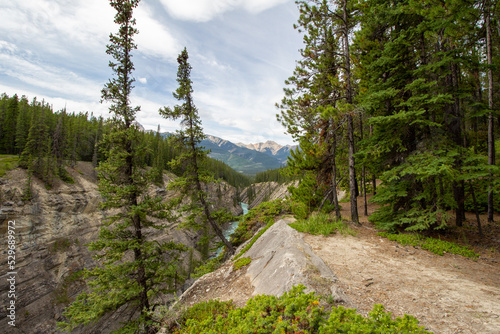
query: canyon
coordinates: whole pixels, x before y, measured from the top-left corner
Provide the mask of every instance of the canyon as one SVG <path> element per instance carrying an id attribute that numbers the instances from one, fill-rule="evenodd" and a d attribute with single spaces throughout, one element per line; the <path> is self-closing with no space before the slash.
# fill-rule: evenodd
<path id="1" fill-rule="evenodd" d="M 29 201 L 23 200 L 27 179 L 26 171 L 19 168 L 10 171 L 0 179 L 0 231 L 2 244 L 7 245 L 7 226 L 9 221 L 15 221 L 15 233 L 16 309 L 16 327 L 1 326 L 10 333 L 57 333 L 56 322 L 62 320 L 61 315 L 63 310 L 85 286 L 79 275 L 82 269 L 94 267 L 96 263 L 86 245 L 97 238 L 101 224 L 110 213 L 101 209 L 96 173 L 91 163 L 80 162 L 73 168 L 66 168 L 75 182 L 71 184 L 57 181 L 51 189 L 47 189 L 43 183 L 36 178 L 32 180 L 33 199 Z M 193 249 L 191 260 L 202 261 L 201 253 L 196 250 L 196 244 L 201 236 L 192 231 L 179 228 L 179 223 L 170 223 L 165 231 L 147 231 L 155 240 L 162 241 L 176 240 Z M 221 180 L 221 183 L 207 185 L 210 200 L 214 205 L 213 209 L 228 208 L 235 217 L 243 212 L 236 200 L 238 190 Z M 72 333 L 107 333 L 117 328 L 121 316 L 122 309 L 106 317 L 90 328 L 77 329 Z M 149 191 L 166 199 L 174 194 L 163 187 L 152 186 Z M 10 289 L 5 270 L 0 278 L 0 289 L 2 296 Z M 0 317 L 3 323 L 7 317 L 8 298 L 1 298 Z M 3 248 L 1 259 L 2 263 L 7 263 L 7 248 Z M 165 173 L 164 178 L 165 185 L 176 176 Z M 189 255 L 185 254 L 184 264 L 188 267 Z M 178 284 L 181 292 L 182 282 Z"/>

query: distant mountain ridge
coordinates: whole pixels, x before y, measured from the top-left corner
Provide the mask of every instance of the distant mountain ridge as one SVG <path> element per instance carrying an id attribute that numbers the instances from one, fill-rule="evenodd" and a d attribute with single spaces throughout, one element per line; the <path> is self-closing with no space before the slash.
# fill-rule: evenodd
<path id="1" fill-rule="evenodd" d="M 291 150 L 296 148 L 296 145 L 286 145 L 284 146 L 269 140 L 264 143 L 250 144 L 237 143 L 236 145 L 261 152 L 277 158 L 282 164 L 286 163 Z"/>
<path id="2" fill-rule="evenodd" d="M 295 147 L 290 145 L 284 146 L 280 145 L 272 141 L 268 141 L 265 143 L 252 144 L 246 145 L 240 143 L 236 144 L 218 137 L 207 135 L 206 139 L 202 141 L 201 145 L 210 150 L 209 156 L 213 158 L 224 162 L 232 168 L 241 173 L 247 175 L 252 175 L 270 169 L 274 169 L 282 167 L 286 162 L 291 150 Z"/>
<path id="3" fill-rule="evenodd" d="M 217 160 L 222 161 L 235 170 L 245 175 L 252 176 L 260 172 L 272 169 L 276 169 L 285 165 L 291 150 L 298 146 L 288 145 L 284 146 L 272 141 L 268 141 L 264 143 L 250 144 L 244 144 L 240 143 L 236 144 L 222 138 L 206 134 L 206 138 L 199 145 L 210 151 L 209 157 Z M 166 132 L 161 134 L 163 137 L 175 134 Z"/>

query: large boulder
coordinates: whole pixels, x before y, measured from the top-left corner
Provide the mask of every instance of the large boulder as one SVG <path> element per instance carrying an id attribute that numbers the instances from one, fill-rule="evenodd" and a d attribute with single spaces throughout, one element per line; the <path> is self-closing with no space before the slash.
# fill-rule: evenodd
<path id="1" fill-rule="evenodd" d="M 301 284 L 305 286 L 307 291 L 315 291 L 321 295 L 333 296 L 334 301 L 348 307 L 354 307 L 339 286 L 336 276 L 320 257 L 314 254 L 310 246 L 303 240 L 302 235 L 288 225 L 290 221 L 280 220 L 264 233 L 260 237 L 243 256 L 252 258 L 250 264 L 238 270 L 233 267 L 234 260 L 229 260 L 217 270 L 201 277 L 190 287 L 185 291 L 171 309 L 178 310 L 191 305 L 213 299 L 224 301 L 232 300 L 235 305 L 241 308 L 252 296 L 263 294 L 280 296 L 294 286 Z M 246 244 L 242 244 L 236 252 L 237 255 Z"/>
<path id="2" fill-rule="evenodd" d="M 253 295 L 263 294 L 280 296 L 296 285 L 301 284 L 305 286 L 307 291 L 315 291 L 320 294 L 331 295 L 339 302 L 348 303 L 347 297 L 338 285 L 337 277 L 321 258 L 314 254 L 311 248 L 303 239 L 299 232 L 290 227 L 287 220 L 280 220 L 265 232 L 244 255 L 252 260 L 246 272 L 254 288 Z"/>

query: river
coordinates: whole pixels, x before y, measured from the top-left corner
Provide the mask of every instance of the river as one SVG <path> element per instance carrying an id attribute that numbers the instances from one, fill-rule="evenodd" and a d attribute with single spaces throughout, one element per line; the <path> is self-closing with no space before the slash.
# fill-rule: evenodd
<path id="1" fill-rule="evenodd" d="M 230 237 L 234 232 L 238 226 L 239 222 L 239 220 L 228 223 L 228 227 L 223 231 L 225 238 L 229 240 Z M 240 203 L 240 205 L 243 211 L 243 216 L 247 214 L 248 212 L 248 204 L 244 203 Z M 213 257 L 217 257 L 223 249 L 224 245 L 218 249 Z"/>

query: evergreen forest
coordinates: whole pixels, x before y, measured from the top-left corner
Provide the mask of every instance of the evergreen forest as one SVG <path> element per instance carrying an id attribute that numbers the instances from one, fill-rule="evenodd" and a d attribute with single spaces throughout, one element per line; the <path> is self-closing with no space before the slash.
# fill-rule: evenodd
<path id="1" fill-rule="evenodd" d="M 28 172 L 28 185 L 24 200 L 32 201 L 29 183 L 32 177 L 38 177 L 50 190 L 58 180 L 68 183 L 74 182 L 67 170 L 79 161 L 91 162 L 95 168 L 102 200 L 101 209 L 111 210 L 99 227 L 99 237 L 88 245 L 98 266 L 82 270 L 81 277 L 87 286 L 65 310 L 58 324 L 60 330 L 70 331 L 96 322 L 111 311 L 130 306 L 130 317 L 116 333 L 156 333 L 162 323 L 156 311 L 161 296 L 175 292 L 178 279 L 187 279 L 195 269 L 182 270 L 182 256 L 193 251 L 180 243 L 153 240 L 152 231 L 170 232 L 168 223 L 190 230 L 204 250 L 217 241 L 224 250 L 219 257 L 208 261 L 208 251 L 203 254 L 204 267 L 211 270 L 236 252 L 236 246 L 252 238 L 248 247 L 273 224 L 275 216 L 287 213 L 303 220 L 320 212 L 329 224 L 336 217 L 336 226 L 359 226 L 361 216 L 368 216 L 368 196 L 375 209 L 368 219 L 387 235 L 421 233 L 427 236 L 464 226 L 467 213 L 476 213 L 475 227 L 482 238 L 485 227 L 478 214 L 486 214 L 488 223 L 493 224 L 500 211 L 500 120 L 499 116 L 500 80 L 500 8 L 497 0 L 296 0 L 299 19 L 293 28 L 303 37 L 303 46 L 297 55 L 296 67 L 284 83 L 283 98 L 276 103 L 277 119 L 298 146 L 291 154 L 285 167 L 260 173 L 251 179 L 235 171 L 223 162 L 211 159 L 200 144 L 206 137 L 193 93 L 192 70 L 187 47 L 178 55 L 177 88 L 173 94 L 179 105 L 162 107 L 158 112 L 165 119 L 179 122 L 179 130 L 173 134 L 142 130 L 137 114 L 141 107 L 130 103 L 135 80 L 132 53 L 139 47 L 134 40 L 138 32 L 134 12 L 141 0 L 109 0 L 115 12 L 114 23 L 119 27 L 110 36 L 106 51 L 112 76 L 101 90 L 101 99 L 111 103 L 109 118 L 95 117 L 92 112 L 54 111 L 49 101 L 4 93 L 0 97 L 0 154 L 15 157 L 19 166 Z M 337 314 L 350 320 L 345 329 L 373 330 L 378 333 L 380 328 L 403 328 L 416 333 L 425 332 L 414 318 L 406 317 L 394 321 L 378 305 L 367 319 L 340 308 L 325 314 L 314 294 L 305 295 L 301 286 L 282 297 L 256 298 L 275 319 L 264 327 L 292 333 L 306 328 L 314 332 L 331 332 L 338 324 Z M 288 185 L 289 197 L 286 201 L 263 203 L 274 214 L 237 231 L 238 243 L 223 234 L 223 226 L 233 218 L 224 210 L 214 211 L 206 185 L 223 180 L 235 187 L 237 194 L 252 183 L 271 182 Z M 197 322 L 181 319 L 194 332 L 212 330 L 213 323 L 223 333 L 230 324 L 260 330 L 251 305 L 237 312 L 228 304 L 213 302 L 209 311 L 192 309 L 205 317 Z M 166 199 L 149 191 L 152 185 L 163 187 L 175 194 Z M 341 206 L 349 205 L 349 216 L 341 216 Z M 413 241 L 421 245 L 428 241 L 419 234 Z M 176 176 L 163 185 L 165 172 Z M 311 316 L 307 324 L 297 317 L 305 315 Z M 254 188 L 248 187 L 247 194 L 252 199 Z M 246 219 L 255 218 L 259 213 L 251 213 Z"/>
<path id="2" fill-rule="evenodd" d="M 64 110 L 54 111 L 49 102 L 39 101 L 35 98 L 29 102 L 28 97 L 15 95 L 9 96 L 3 93 L 0 100 L 0 154 L 19 156 L 19 166 L 32 170 L 49 188 L 57 178 L 70 183 L 71 181 L 63 166 L 74 166 L 77 161 L 83 161 L 92 162 L 95 168 L 105 159 L 105 153 L 111 147 L 102 140 L 109 133 L 112 126 L 112 120 L 96 117 L 90 112 L 68 112 Z M 175 148 L 173 141 L 174 137 L 160 132 L 160 126 L 157 131 L 138 131 L 139 140 L 146 148 L 146 154 L 141 158 L 146 166 L 153 167 L 158 167 L 178 175 L 183 172 L 182 165 L 174 169 L 168 164 L 181 153 L 181 149 Z M 205 168 L 210 171 L 215 178 L 224 180 L 235 187 L 243 188 L 252 182 L 248 177 L 236 172 L 223 162 L 208 158 L 204 163 Z"/>
<path id="3" fill-rule="evenodd" d="M 488 221 L 493 222 L 493 212 L 500 210 L 499 191 L 498 145 L 499 123 L 498 113 L 500 49 L 499 11 L 498 1 L 384 1 L 313 0 L 296 2 L 301 15 L 295 27 L 303 36 L 304 44 L 295 71 L 286 82 L 285 96 L 277 106 L 281 109 L 278 119 L 300 145 L 288 161 L 288 174 L 301 176 L 302 181 L 292 195 L 314 209 L 327 198 L 338 213 L 338 202 L 335 190 L 338 184 L 349 192 L 352 222 L 358 222 L 360 214 L 368 215 L 366 207 L 358 208 L 357 197 L 371 191 L 374 195 L 372 201 L 381 206 L 369 219 L 379 227 L 388 230 L 427 231 L 462 225 L 466 211 L 488 212 Z"/>

